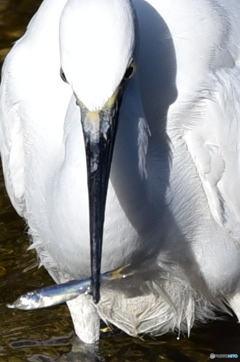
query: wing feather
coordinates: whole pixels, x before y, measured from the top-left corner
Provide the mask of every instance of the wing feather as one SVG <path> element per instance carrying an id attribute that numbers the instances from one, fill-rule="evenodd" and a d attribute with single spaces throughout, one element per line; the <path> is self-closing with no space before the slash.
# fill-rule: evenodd
<path id="1" fill-rule="evenodd" d="M 202 100 L 203 105 L 201 110 L 204 114 L 201 118 L 201 122 L 196 122 L 186 133 L 185 138 L 190 153 L 194 161 L 207 197 L 209 207 L 214 218 L 218 224 L 227 229 L 233 238 L 239 238 L 240 230 L 240 194 L 239 190 L 240 168 L 240 106 L 239 102 L 240 96 L 239 82 L 240 76 L 240 70 L 237 64 L 233 67 L 229 68 L 225 67 L 219 68 L 213 75 L 213 91 L 208 93 L 208 96 Z"/>
<path id="2" fill-rule="evenodd" d="M 12 73 L 11 72 L 11 57 L 9 57 L 4 64 L 3 72 L 2 85 L 0 93 L 0 143 L 2 163 L 6 188 L 12 203 L 17 212 L 23 217 L 25 207 L 24 184 L 24 160 L 23 139 L 22 126 L 19 109 L 19 102 L 15 102 L 11 97 L 11 93 L 9 88 L 13 85 Z"/>

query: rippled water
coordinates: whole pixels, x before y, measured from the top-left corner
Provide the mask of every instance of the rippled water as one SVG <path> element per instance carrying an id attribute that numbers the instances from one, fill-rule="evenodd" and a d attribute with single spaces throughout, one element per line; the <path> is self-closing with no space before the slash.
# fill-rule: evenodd
<path id="1" fill-rule="evenodd" d="M 190 338 L 181 337 L 179 341 L 174 333 L 155 339 L 147 337 L 143 340 L 134 339 L 116 330 L 110 332 L 103 329 L 100 342 L 95 350 L 87 350 L 75 339 L 69 313 L 65 305 L 50 308 L 46 310 L 29 311 L 27 312 L 11 310 L 6 307 L 6 303 L 10 303 L 23 293 L 32 289 L 52 284 L 51 279 L 43 268 L 38 269 L 36 256 L 34 251 L 26 251 L 29 244 L 24 222 L 20 219 L 12 208 L 5 192 L 2 174 L 0 174 L 0 361 L 99 361 L 123 362 L 132 361 L 205 361 L 210 360 L 210 354 L 240 354 L 240 327 L 235 318 L 225 317 L 225 321 L 217 322 L 193 329 Z M 11 45 L 22 33 L 29 19 L 41 1 L 37 0 L 0 0 L 0 62 L 2 61 Z"/>

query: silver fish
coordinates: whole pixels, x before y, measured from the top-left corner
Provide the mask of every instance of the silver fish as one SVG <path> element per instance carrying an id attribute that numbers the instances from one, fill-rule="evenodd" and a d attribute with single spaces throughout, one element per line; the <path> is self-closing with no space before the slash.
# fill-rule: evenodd
<path id="1" fill-rule="evenodd" d="M 7 304 L 7 307 L 10 308 L 24 310 L 31 310 L 38 309 L 60 304 L 73 299 L 77 297 L 82 294 L 91 294 L 91 278 L 87 278 L 80 280 L 73 280 L 68 282 L 47 287 L 35 290 L 27 293 L 21 296 L 17 299 L 11 304 Z M 118 268 L 112 271 L 101 274 L 101 281 L 108 280 L 121 279 L 133 274 L 131 273 L 122 273 L 127 266 Z"/>

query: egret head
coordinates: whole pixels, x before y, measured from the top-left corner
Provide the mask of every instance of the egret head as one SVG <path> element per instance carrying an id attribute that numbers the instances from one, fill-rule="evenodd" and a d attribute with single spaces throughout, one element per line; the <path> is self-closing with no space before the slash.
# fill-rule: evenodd
<path id="1" fill-rule="evenodd" d="M 76 96 L 86 107 L 90 111 L 97 111 L 101 109 L 119 86 L 126 71 L 132 60 L 134 45 L 134 22 L 132 9 L 128 0 L 69 0 L 66 5 L 63 11 L 60 22 L 60 49 L 62 70 L 65 76 L 67 81 L 71 86 Z"/>
<path id="2" fill-rule="evenodd" d="M 118 116 L 118 105 L 124 78 L 130 77 L 133 71 L 134 32 L 134 19 L 132 10 L 129 0 L 68 0 L 60 20 L 60 51 L 62 76 L 71 87 L 81 110 L 81 119 L 84 135 L 87 163 L 89 200 L 90 224 L 91 260 L 93 301 L 98 302 L 99 298 L 101 257 L 104 218 L 107 189 Z"/>

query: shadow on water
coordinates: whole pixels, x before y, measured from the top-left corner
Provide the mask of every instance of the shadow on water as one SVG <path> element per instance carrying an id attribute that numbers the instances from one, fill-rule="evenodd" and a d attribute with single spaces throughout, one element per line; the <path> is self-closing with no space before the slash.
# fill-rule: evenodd
<path id="1" fill-rule="evenodd" d="M 30 361 L 34 362 L 41 361 L 99 361 L 124 362 L 136 360 L 140 362 L 147 361 L 205 361 L 210 360 L 210 354 L 240 354 L 240 327 L 234 318 L 225 317 L 225 321 L 215 322 L 198 328 L 194 328 L 190 338 L 182 336 L 179 341 L 174 333 L 154 339 L 147 337 L 142 340 L 132 338 L 117 330 L 111 331 L 103 328 L 99 345 L 94 348 L 84 349 L 74 337 L 71 320 L 66 306 L 64 305 L 42 310 L 24 312 L 9 309 L 5 306 L 21 294 L 33 289 L 52 284 L 52 280 L 43 268 L 38 269 L 36 256 L 34 251 L 26 251 L 29 243 L 25 229 L 25 225 L 12 208 L 5 192 L 3 179 L 1 173 L 0 178 L 0 361 Z M 41 0 L 0 0 L 0 64 L 11 45 L 22 33 L 31 15 L 37 8 Z"/>

